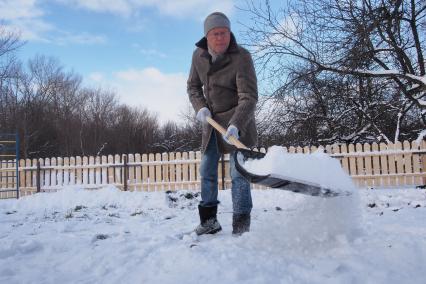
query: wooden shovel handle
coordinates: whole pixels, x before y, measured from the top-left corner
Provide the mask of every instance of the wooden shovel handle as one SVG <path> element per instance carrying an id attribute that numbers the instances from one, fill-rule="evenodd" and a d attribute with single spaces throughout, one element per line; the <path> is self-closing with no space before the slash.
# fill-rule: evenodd
<path id="1" fill-rule="evenodd" d="M 226 133 L 226 131 L 223 127 L 210 117 L 207 117 L 207 122 L 220 133 L 223 135 L 227 134 Z M 244 149 L 251 150 L 241 142 L 235 137 L 231 135 L 228 140 L 236 147 L 242 149 Z"/>

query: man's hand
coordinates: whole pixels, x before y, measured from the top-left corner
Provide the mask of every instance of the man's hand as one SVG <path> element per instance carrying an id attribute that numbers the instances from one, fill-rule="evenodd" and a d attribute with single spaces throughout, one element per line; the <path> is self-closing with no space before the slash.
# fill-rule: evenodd
<path id="1" fill-rule="evenodd" d="M 207 117 L 211 117 L 211 113 L 209 109 L 206 107 L 204 107 L 200 109 L 196 115 L 196 119 L 202 123 L 204 124 L 208 124 L 207 119 Z"/>
<path id="2" fill-rule="evenodd" d="M 232 136 L 235 137 L 237 140 L 239 137 L 239 132 L 236 126 L 232 125 L 230 125 L 227 130 L 227 132 L 223 135 L 223 139 L 229 144 L 233 145 L 233 143 L 228 139 Z"/>

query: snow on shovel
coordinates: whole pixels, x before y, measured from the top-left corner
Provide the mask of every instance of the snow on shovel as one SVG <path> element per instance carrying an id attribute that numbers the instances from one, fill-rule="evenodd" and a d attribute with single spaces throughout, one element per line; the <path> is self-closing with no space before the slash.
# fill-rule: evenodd
<path id="1" fill-rule="evenodd" d="M 309 157 L 305 154 L 297 154 L 292 156 L 293 160 L 287 164 L 285 163 L 289 156 L 281 153 L 278 146 L 271 147 L 272 151 L 268 151 L 268 156 L 264 153 L 255 150 L 251 150 L 235 137 L 231 136 L 229 140 L 237 149 L 232 157 L 234 159 L 236 168 L 240 173 L 252 183 L 259 184 L 265 186 L 313 196 L 326 197 L 333 197 L 345 195 L 349 195 L 354 188 L 349 176 L 344 173 L 337 161 L 325 154 L 322 156 L 318 155 Z M 330 179 L 336 180 L 335 184 L 326 181 L 321 183 L 316 182 L 310 178 L 303 178 L 305 177 L 290 170 L 296 167 L 307 167 L 303 170 L 317 172 L 317 177 L 322 174 L 318 171 L 329 172 Z M 225 129 L 213 119 L 208 117 L 207 120 L 210 125 L 223 135 L 227 132 Z M 275 170 L 278 166 L 288 169 L 283 171 Z M 256 170 L 261 167 L 263 170 Z M 264 172 L 270 170 L 272 172 Z"/>

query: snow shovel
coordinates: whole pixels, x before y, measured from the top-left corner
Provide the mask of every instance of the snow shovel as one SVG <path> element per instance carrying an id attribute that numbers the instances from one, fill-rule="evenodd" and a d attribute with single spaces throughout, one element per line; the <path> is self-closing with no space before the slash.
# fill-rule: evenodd
<path id="1" fill-rule="evenodd" d="M 268 187 L 291 191 L 296 193 L 307 194 L 305 195 L 324 197 L 334 197 L 342 194 L 329 188 L 323 187 L 319 184 L 274 174 L 263 175 L 259 175 L 248 172 L 242 165 L 249 159 L 261 159 L 265 157 L 265 153 L 250 149 L 235 137 L 231 136 L 229 140 L 237 149 L 234 153 L 232 158 L 234 159 L 236 168 L 240 174 L 244 176 L 249 181 L 252 183 L 259 184 Z M 223 127 L 210 117 L 207 117 L 208 123 L 221 134 L 223 135 L 227 132 Z"/>

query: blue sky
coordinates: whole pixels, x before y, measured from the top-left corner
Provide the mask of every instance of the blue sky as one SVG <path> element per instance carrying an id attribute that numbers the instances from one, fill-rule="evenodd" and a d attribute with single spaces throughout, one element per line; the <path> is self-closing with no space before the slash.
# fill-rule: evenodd
<path id="1" fill-rule="evenodd" d="M 19 51 L 19 57 L 24 61 L 38 54 L 56 57 L 67 70 L 72 70 L 83 76 L 85 86 L 101 87 L 116 92 L 121 102 L 134 106 L 142 106 L 157 114 L 161 122 L 169 120 L 180 121 L 179 114 L 188 110 L 188 101 L 186 91 L 186 81 L 194 45 L 203 35 L 203 21 L 206 15 L 214 11 L 224 11 L 230 18 L 233 31 L 238 38 L 244 27 L 238 22 L 246 22 L 248 15 L 235 7 L 245 7 L 245 0 L 117 0 L 0 0 L 0 21 L 9 28 L 20 32 L 21 38 L 27 42 Z"/>

